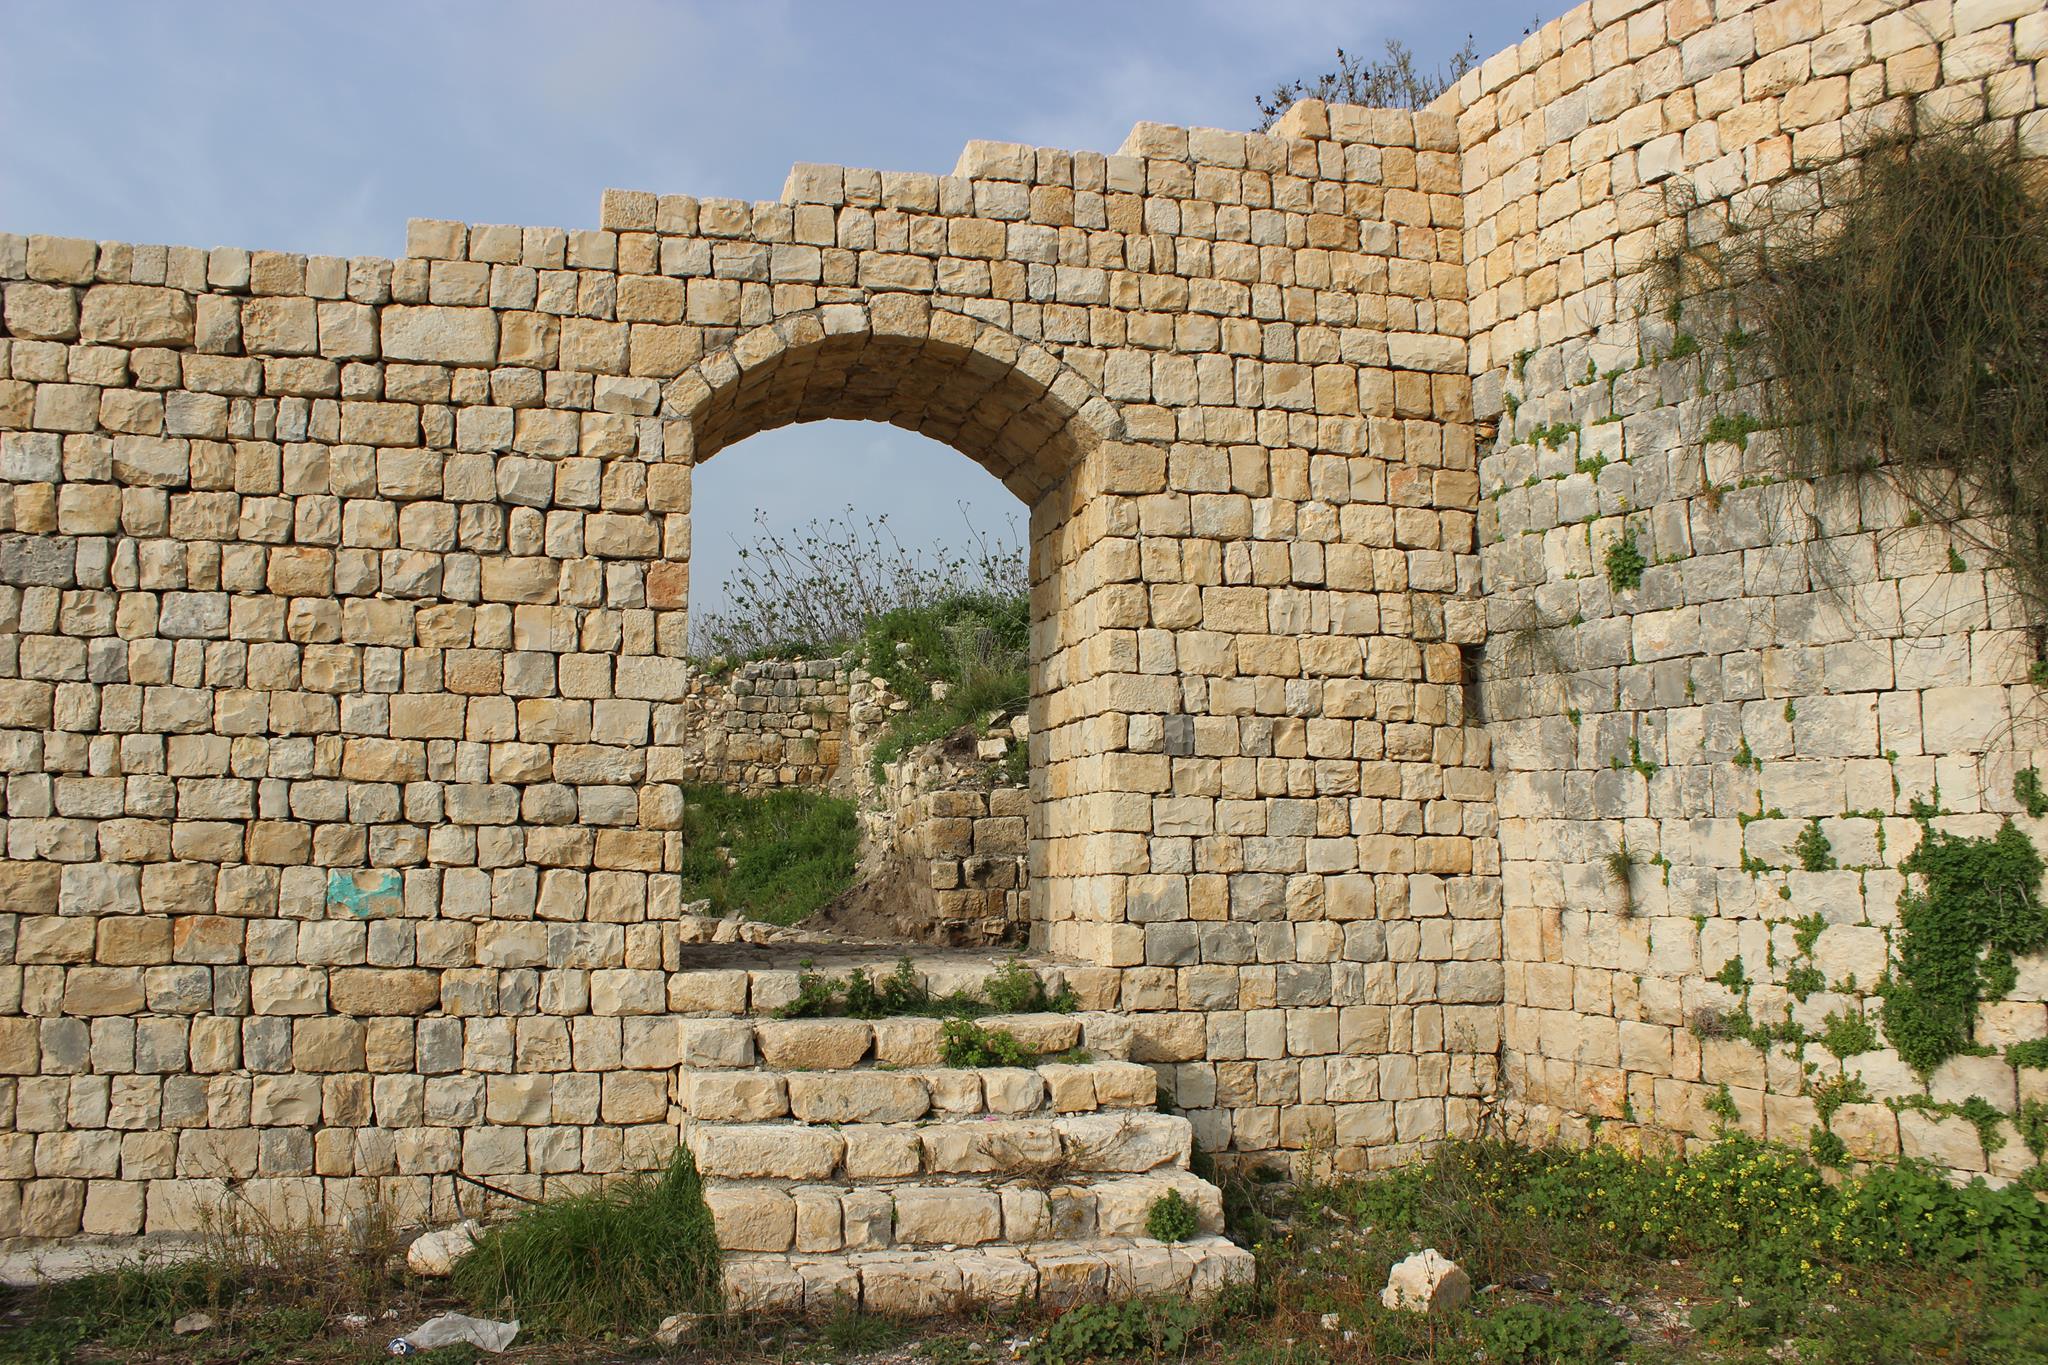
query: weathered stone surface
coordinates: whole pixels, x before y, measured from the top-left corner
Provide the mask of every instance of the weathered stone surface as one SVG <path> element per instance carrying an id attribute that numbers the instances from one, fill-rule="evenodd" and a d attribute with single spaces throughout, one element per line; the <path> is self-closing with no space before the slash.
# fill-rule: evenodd
<path id="1" fill-rule="evenodd" d="M 853 1066 L 867 1056 L 872 1042 L 871 1026 L 859 1020 L 825 1019 L 762 1022 L 754 1027 L 755 1041 L 765 1064 L 784 1070 L 831 1070 Z"/>
<path id="2" fill-rule="evenodd" d="M 791 1074 L 788 1080 L 790 1110 L 797 1119 L 811 1123 L 877 1123 L 906 1122 L 922 1118 L 931 1106 L 926 1083 L 912 1076 L 873 1071 L 859 1071 L 835 1074 Z"/>
<path id="3" fill-rule="evenodd" d="M 1431 1248 L 1418 1252 L 1395 1263 L 1380 1297 L 1387 1308 L 1418 1312 L 1443 1312 L 1458 1308 L 1469 1300 L 1472 1292 L 1469 1278 L 1461 1268 Z"/>
<path id="4" fill-rule="evenodd" d="M 179 290 L 135 285 L 102 284 L 85 291 L 79 319 L 79 335 L 82 341 L 123 346 L 190 346 L 194 337 L 194 310 L 191 296 Z"/>

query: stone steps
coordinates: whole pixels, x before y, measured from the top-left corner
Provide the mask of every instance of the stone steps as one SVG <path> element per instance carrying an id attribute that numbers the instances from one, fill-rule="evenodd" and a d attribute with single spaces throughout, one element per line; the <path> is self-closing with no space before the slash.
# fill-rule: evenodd
<path id="1" fill-rule="evenodd" d="M 676 1095 L 693 1120 L 729 1123 L 795 1121 L 809 1123 L 913 1122 L 931 1118 L 982 1116 L 1020 1117 L 1113 1110 L 1151 1111 L 1156 1106 L 1157 1076 L 1148 1066 L 1124 1061 L 1094 1061 L 1086 1063 L 1046 1063 L 1033 1068 L 931 1068 L 896 1070 L 873 1066 L 831 1071 L 783 1072 L 765 1069 L 680 1069 Z"/>
<path id="2" fill-rule="evenodd" d="M 1186 1168 L 1192 1149 L 1192 1128 L 1184 1117 L 1140 1111 L 1113 1111 L 1022 1119 L 945 1119 L 923 1124 L 714 1123 L 685 1119 L 682 1136 L 705 1180 L 770 1180 L 799 1182 L 909 1180 L 924 1176 L 984 1175 L 1003 1179 L 1059 1180 L 1077 1174 L 1143 1174 L 1163 1167 Z"/>
<path id="3" fill-rule="evenodd" d="M 889 949 L 804 948 L 738 956 L 733 965 L 690 966 L 687 959 L 671 966 L 667 979 L 669 1013 L 694 1017 L 771 1017 L 798 997 L 801 975 L 807 970 L 843 983 L 856 968 L 878 981 L 895 973 L 902 956 L 888 957 Z M 1018 961 L 1033 971 L 1053 992 L 1059 990 L 1073 969 L 1056 963 L 1027 958 L 952 953 L 912 955 L 912 968 L 922 985 L 936 999 L 961 991 L 979 995 L 992 979 Z"/>
<path id="4" fill-rule="evenodd" d="M 726 1261 L 728 1304 L 743 1308 L 826 1311 L 846 1301 L 868 1310 L 918 1315 L 1034 1299 L 1053 1305 L 1141 1293 L 1208 1294 L 1250 1274 L 1251 1257 L 1224 1240 L 1220 1193 L 1188 1170 L 1194 1135 L 1186 1118 L 1158 1113 L 1154 1069 L 1129 1060 L 1133 1036 L 1129 1017 L 1100 1011 L 991 1015 L 974 1020 L 981 1030 L 1006 1032 L 1039 1060 L 1029 1066 L 970 1068 L 945 1064 L 946 1020 L 919 1016 L 782 1019 L 773 1013 L 798 994 L 796 972 L 779 965 L 722 965 L 689 971 L 669 999 L 683 1013 L 676 1090 L 682 1140 L 694 1156 Z M 936 996 L 977 987 L 1002 969 L 1003 959 L 920 964 L 925 987 Z M 1196 1239 L 1170 1247 L 1145 1236 L 1153 1204 L 1173 1191 L 1196 1211 Z M 878 976 L 895 970 L 893 959 L 865 964 L 843 956 L 811 969 L 842 979 L 857 965 Z"/>
<path id="5" fill-rule="evenodd" d="M 1030 1300 L 1052 1309 L 1079 1303 L 1145 1297 L 1208 1300 L 1233 1285 L 1251 1283 L 1255 1270 L 1252 1254 L 1219 1236 L 1208 1235 L 1171 1245 L 1142 1238 L 1093 1238 L 1010 1246 L 965 1248 L 942 1253 L 919 1250 L 859 1251 L 819 1255 L 763 1253 L 729 1253 L 722 1266 L 726 1305 L 736 1310 L 828 1313 L 844 1307 L 897 1316 L 930 1316 Z"/>
<path id="6" fill-rule="evenodd" d="M 1143 1175 L 1075 1175 L 1057 1183 L 1017 1180 L 962 1179 L 817 1185 L 764 1181 L 709 1181 L 705 1192 L 721 1246 L 731 1251 L 821 1254 L 917 1247 L 946 1249 L 994 1244 L 1025 1245 L 1109 1237 L 1144 1238 L 1153 1203 L 1173 1189 L 1196 1210 L 1198 1230 L 1208 1235 L 1224 1230 L 1220 1196 L 1215 1188 L 1187 1171 L 1170 1168 Z"/>
<path id="7" fill-rule="evenodd" d="M 696 1071 L 754 1069 L 815 1072 L 853 1068 L 865 1062 L 896 1068 L 929 1068 L 943 1066 L 945 1021 L 916 1015 L 869 1020 L 836 1018 L 805 1019 L 685 1018 L 679 1022 L 682 1067 Z M 1128 1017 L 1104 1012 L 989 1015 L 972 1021 L 984 1031 L 1003 1030 L 1040 1057 L 1056 1057 L 1080 1047 L 1093 1058 L 1120 1060 L 1128 1058 L 1133 1033 Z"/>

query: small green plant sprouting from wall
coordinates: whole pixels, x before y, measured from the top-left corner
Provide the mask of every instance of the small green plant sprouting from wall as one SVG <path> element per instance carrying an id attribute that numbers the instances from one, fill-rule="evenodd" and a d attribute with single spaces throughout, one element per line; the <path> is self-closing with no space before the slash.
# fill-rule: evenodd
<path id="1" fill-rule="evenodd" d="M 2014 797 L 2031 818 L 2038 819 L 2048 816 L 2048 789 L 2044 789 L 2042 777 L 2038 769 L 2031 766 L 2020 770 L 2015 775 L 2013 790 Z"/>
<path id="2" fill-rule="evenodd" d="M 1819 817 L 1813 817 L 1795 841 L 1794 851 L 1803 869 L 1810 872 L 1831 870 L 1839 866 L 1831 844 L 1822 828 Z"/>
<path id="3" fill-rule="evenodd" d="M 1187 1241 L 1199 1231 L 1199 1218 L 1196 1208 L 1183 1197 L 1177 1189 L 1170 1189 L 1152 1203 L 1148 1211 L 1146 1226 L 1148 1236 L 1162 1242 L 1175 1243 Z"/>
<path id="4" fill-rule="evenodd" d="M 1710 422 L 1704 434 L 1705 441 L 1709 443 L 1723 443 L 1735 445 L 1739 450 L 1747 451 L 1749 436 L 1762 428 L 1762 423 L 1749 413 L 1732 414 L 1717 414 Z"/>
<path id="5" fill-rule="evenodd" d="M 2045 863 L 2030 839 L 2008 820 L 1993 837 L 1964 837 L 1934 829 L 1923 813 L 1923 842 L 1899 866 L 1920 884 L 1901 897 L 1897 963 L 1881 987 L 1885 1035 L 1905 1061 L 1923 1074 L 1972 1045 L 1979 1003 L 2004 997 L 2016 983 L 2015 957 L 2048 945 L 2048 909 L 2039 898 Z"/>
<path id="6" fill-rule="evenodd" d="M 2005 1052 L 2006 1061 L 2016 1069 L 2035 1069 L 2048 1070 L 2048 1037 L 2009 1045 Z"/>
<path id="7" fill-rule="evenodd" d="M 1741 957 L 1731 957 L 1709 980 L 1733 990 L 1744 990 L 1751 984 L 1747 975 Z"/>
<path id="8" fill-rule="evenodd" d="M 1760 772 L 1762 765 L 1761 761 L 1754 753 L 1745 735 L 1741 740 L 1737 752 L 1732 760 L 1736 766 Z"/>
<path id="9" fill-rule="evenodd" d="M 1704 1101 L 1703 1107 L 1725 1125 L 1732 1125 L 1740 1121 L 1740 1113 L 1727 1082 L 1722 1082 L 1716 1091 Z"/>
<path id="10" fill-rule="evenodd" d="M 1879 1046 L 1879 1040 L 1876 1031 L 1862 1015 L 1838 1010 L 1827 1015 L 1817 1041 L 1839 1060 L 1874 1050 Z"/>
<path id="11" fill-rule="evenodd" d="M 1648 564 L 1647 558 L 1638 545 L 1633 528 L 1625 529 L 1620 538 L 1610 544 L 1605 554 L 1605 568 L 1610 585 L 1617 590 L 1626 590 L 1640 587 L 1644 571 Z"/>
<path id="12" fill-rule="evenodd" d="M 1608 882 L 1618 890 L 1621 907 L 1620 913 L 1625 917 L 1632 917 L 1636 909 L 1633 892 L 1633 879 L 1634 860 L 1624 837 L 1615 849 L 1609 853 L 1603 861 Z"/>
<path id="13" fill-rule="evenodd" d="M 1924 521 L 1943 527 L 2012 580 L 2028 623 L 2048 623 L 2048 446 L 2048 205 L 2024 140 L 1994 130 L 1909 124 L 1872 134 L 1841 165 L 1823 170 L 1806 202 L 1779 200 L 1710 244 L 1682 239 L 1691 224 L 1683 211 L 1669 220 L 1681 238 L 1659 260 L 1653 291 L 1667 310 L 1692 301 L 1715 309 L 1753 341 L 1740 356 L 1766 382 L 1764 424 L 1780 431 L 1792 473 L 1798 477 L 1884 472 Z M 1708 437 L 1745 435 L 1733 418 Z"/>

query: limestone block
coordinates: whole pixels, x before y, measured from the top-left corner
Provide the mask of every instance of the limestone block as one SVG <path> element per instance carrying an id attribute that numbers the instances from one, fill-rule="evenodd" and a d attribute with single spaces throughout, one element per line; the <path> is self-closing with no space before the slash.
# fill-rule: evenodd
<path id="1" fill-rule="evenodd" d="M 754 1040 L 766 1065 L 789 1070 L 825 1070 L 851 1067 L 867 1056 L 874 1033 L 865 1021 L 839 1019 L 762 1021 L 754 1026 Z"/>
<path id="2" fill-rule="evenodd" d="M 841 1198 L 841 1236 L 844 1247 L 850 1250 L 876 1250 L 889 1246 L 893 1239 L 894 1204 L 892 1195 L 886 1190 L 848 1190 Z"/>
<path id="3" fill-rule="evenodd" d="M 929 1317 L 953 1311 L 961 1299 L 961 1272 L 949 1259 L 922 1258 L 878 1260 L 861 1267 L 862 1305 L 867 1312 L 912 1317 Z"/>
<path id="4" fill-rule="evenodd" d="M 923 1118 L 932 1105 L 925 1082 L 910 1075 L 870 1071 L 838 1073 L 794 1073 L 787 1080 L 791 1113 L 802 1121 L 816 1123 L 875 1123 L 908 1122 Z"/>
<path id="5" fill-rule="evenodd" d="M 971 1245 L 1001 1239 L 1003 1232 L 1000 1195 L 994 1190 L 953 1187 L 905 1187 L 896 1192 L 895 1240 L 900 1244 L 935 1245 Z"/>
<path id="6" fill-rule="evenodd" d="M 784 1313 L 801 1310 L 804 1302 L 804 1283 L 802 1277 L 787 1261 L 775 1256 L 727 1257 L 721 1267 L 722 1293 L 725 1306 L 735 1312 Z"/>
<path id="7" fill-rule="evenodd" d="M 783 1117 L 789 1112 L 787 1086 L 783 1076 L 758 1071 L 698 1071 L 686 1069 L 683 1073 L 683 1103 L 693 1118 L 715 1122 L 753 1122 Z"/>
<path id="8" fill-rule="evenodd" d="M 1192 1132 L 1187 1119 L 1175 1115 L 1122 1112 L 1060 1117 L 1055 1123 L 1070 1168 L 1079 1171 L 1104 1172 L 1145 1172 L 1163 1165 L 1185 1166 L 1191 1153 Z"/>
<path id="9" fill-rule="evenodd" d="M 918 1133 L 911 1129 L 854 1125 L 842 1130 L 845 1144 L 844 1164 L 849 1177 L 861 1179 L 900 1179 L 917 1174 L 923 1166 L 922 1147 Z"/>
<path id="10" fill-rule="evenodd" d="M 415 307 L 395 305 L 383 309 L 380 319 L 381 348 L 386 359 L 456 365 L 490 365 L 497 359 L 498 327 L 495 313 L 487 308 Z"/>
<path id="11" fill-rule="evenodd" d="M 339 1013 L 360 1016 L 392 1016 L 425 1014 L 440 1007 L 442 1002 L 441 973 L 432 970 L 387 968 L 347 968 L 334 971 L 329 977 L 328 992 L 330 1006 Z"/>
<path id="12" fill-rule="evenodd" d="M 682 1061 L 685 1066 L 705 1068 L 739 1068 L 754 1065 L 754 1027 L 745 1021 L 722 1019 L 686 1019 L 678 1022 Z"/>
<path id="13" fill-rule="evenodd" d="M 195 314 L 191 296 L 180 290 L 137 285 L 103 284 L 87 289 L 79 317 L 79 337 L 85 342 L 123 346 L 154 346 L 185 347 L 193 344 Z"/>
<path id="14" fill-rule="evenodd" d="M 1416 1253 L 1394 1264 L 1381 1296 L 1382 1302 L 1387 1308 L 1416 1312 L 1449 1312 L 1471 1299 L 1471 1281 L 1462 1268 L 1431 1248 Z"/>
<path id="15" fill-rule="evenodd" d="M 796 1125 L 764 1124 L 733 1126 L 693 1124 L 686 1137 L 701 1172 L 707 1177 L 734 1179 L 820 1180 L 835 1174 L 846 1145 L 840 1133 Z"/>
<path id="16" fill-rule="evenodd" d="M 998 1114 L 1021 1114 L 1035 1111 L 1046 1102 L 1046 1082 L 1038 1071 L 1020 1068 L 992 1068 L 981 1072 L 981 1079 L 988 1112 Z"/>
<path id="17" fill-rule="evenodd" d="M 943 1049 L 943 1026 L 940 1020 L 921 1018 L 890 1018 L 873 1021 L 874 1053 L 876 1062 L 902 1067 L 936 1066 L 941 1062 Z"/>
<path id="18" fill-rule="evenodd" d="M 705 1201 L 711 1212 L 720 1248 L 731 1251 L 754 1252 L 788 1252 L 794 1244 L 796 1231 L 796 1202 L 790 1195 L 778 1190 L 742 1187 L 714 1188 L 705 1190 Z"/>
<path id="19" fill-rule="evenodd" d="M 1062 1134 L 1045 1121 L 1000 1120 L 987 1122 L 932 1124 L 917 1134 L 922 1149 L 924 1170 L 950 1174 L 975 1174 L 998 1173 L 1020 1177 L 1055 1169 L 1063 1160 Z"/>

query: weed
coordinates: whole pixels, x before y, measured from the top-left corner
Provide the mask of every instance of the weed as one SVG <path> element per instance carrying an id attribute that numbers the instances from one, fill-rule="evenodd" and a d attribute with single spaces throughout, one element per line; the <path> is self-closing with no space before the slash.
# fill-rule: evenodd
<path id="1" fill-rule="evenodd" d="M 1632 878 L 1634 862 L 1624 837 L 1619 843 L 1616 849 L 1610 852 L 1603 861 L 1608 882 L 1619 891 L 1623 916 L 1632 916 L 1635 910 Z"/>
<path id="2" fill-rule="evenodd" d="M 2048 1037 L 2012 1044 L 2005 1049 L 2005 1056 L 2008 1064 L 2016 1068 L 2048 1070 Z"/>
<path id="3" fill-rule="evenodd" d="M 1036 1064 L 1037 1056 L 1005 1028 L 984 1028 L 968 1019 L 946 1019 L 943 1029 L 942 1054 L 946 1066 L 962 1068 L 1004 1067 L 1028 1067 Z"/>
<path id="4" fill-rule="evenodd" d="M 1609 545 L 1605 554 L 1606 575 L 1611 586 L 1618 590 L 1634 589 L 1640 587 L 1644 571 L 1648 565 L 1648 560 L 1638 545 L 1633 528 L 1624 531 L 1621 537 Z"/>
<path id="5" fill-rule="evenodd" d="M 1862 1015 L 1838 1010 L 1827 1015 L 1818 1042 L 1837 1058 L 1846 1058 L 1875 1050 L 1879 1042 L 1877 1032 Z"/>
<path id="6" fill-rule="evenodd" d="M 1479 1332 L 1489 1360 L 1521 1365 L 1602 1365 L 1618 1358 L 1630 1341 L 1628 1329 L 1612 1315 L 1586 1303 L 1558 1306 L 1534 1302 L 1505 1304 L 1482 1318 Z"/>
<path id="7" fill-rule="evenodd" d="M 1007 963 L 988 979 L 983 989 L 988 1002 L 996 1012 L 1005 1014 L 1042 1012 L 1071 1013 L 1077 1008 L 1078 1002 L 1071 988 L 1063 984 L 1058 994 L 1049 993 L 1042 978 L 1019 960 Z"/>
<path id="8" fill-rule="evenodd" d="M 1087 1362 L 1125 1360 L 1135 1358 L 1153 1360 L 1179 1358 L 1201 1337 L 1206 1325 L 1202 1308 L 1186 1302 L 1134 1300 L 1119 1304 L 1085 1304 L 1071 1308 L 1052 1321 L 1029 1345 L 1024 1356 L 1026 1365 L 1083 1365 Z"/>
<path id="9" fill-rule="evenodd" d="M 577 1336 L 613 1328 L 648 1329 L 669 1313 L 715 1309 L 719 1298 L 719 1249 L 692 1157 L 682 1148 L 659 1176 L 634 1178 L 597 1192 L 527 1207 L 511 1219 L 488 1230 L 455 1268 L 454 1286 L 481 1311 L 497 1311 L 507 1298 L 524 1321 Z"/>
<path id="10" fill-rule="evenodd" d="M 880 614 L 868 623 L 860 644 L 860 663 L 910 706 L 892 719 L 874 754 L 875 776 L 910 749 L 980 723 L 988 714 L 1014 712 L 1028 699 L 1029 604 L 1025 595 L 999 596 L 953 595 L 923 606 L 907 607 Z"/>
<path id="11" fill-rule="evenodd" d="M 1845 168 L 1823 175 L 1804 203 L 1781 197 L 1764 215 L 1706 247 L 1682 244 L 1661 263 L 1666 300 L 1703 296 L 1754 332 L 1773 425 L 1784 429 L 1792 466 L 1802 476 L 1883 471 L 1924 518 L 1970 540 L 1990 563 L 2012 575 L 2028 621 L 2048 621 L 2048 480 L 2048 331 L 2039 301 L 2048 291 L 2048 207 L 2025 141 L 1987 128 L 1917 127 L 1911 122 L 1867 137 Z"/>
<path id="12" fill-rule="evenodd" d="M 1803 964 L 1788 971 L 1785 982 L 1786 991 L 1802 1003 L 1810 995 L 1824 988 L 1825 980 L 1823 973 L 1811 964 Z"/>
<path id="13" fill-rule="evenodd" d="M 1920 883 L 1900 897 L 1897 963 L 1881 990 L 1884 996 L 1882 1017 L 1886 1035 L 1905 1062 L 1924 1073 L 1971 1044 L 1979 1001 L 2004 997 L 2017 981 L 2014 958 L 2048 944 L 2048 910 L 2039 898 L 2045 864 L 2031 840 L 2008 820 L 1994 837 L 1955 836 L 1932 827 L 1923 810 L 1923 840 L 1899 867 Z"/>
<path id="14" fill-rule="evenodd" d="M 1723 443 L 1735 445 L 1739 450 L 1747 451 L 1749 436 L 1761 429 L 1762 425 L 1756 418 L 1747 413 L 1733 414 L 1718 414 L 1712 418 L 1704 434 L 1706 443 Z"/>
<path id="15" fill-rule="evenodd" d="M 2044 789 L 2042 777 L 2037 767 L 2030 766 L 2016 771 L 2012 794 L 2031 818 L 2040 819 L 2048 815 L 2048 789 Z"/>
<path id="16" fill-rule="evenodd" d="M 1838 864 L 1828 837 L 1822 829 L 1820 819 L 1814 816 L 1795 841 L 1794 851 L 1803 869 L 1810 872 L 1835 869 Z"/>
<path id="17" fill-rule="evenodd" d="M 1199 1229 L 1198 1211 L 1175 1189 L 1170 1189 L 1154 1201 L 1148 1211 L 1146 1225 L 1147 1235 L 1161 1242 L 1174 1243 L 1186 1241 L 1193 1237 Z"/>

